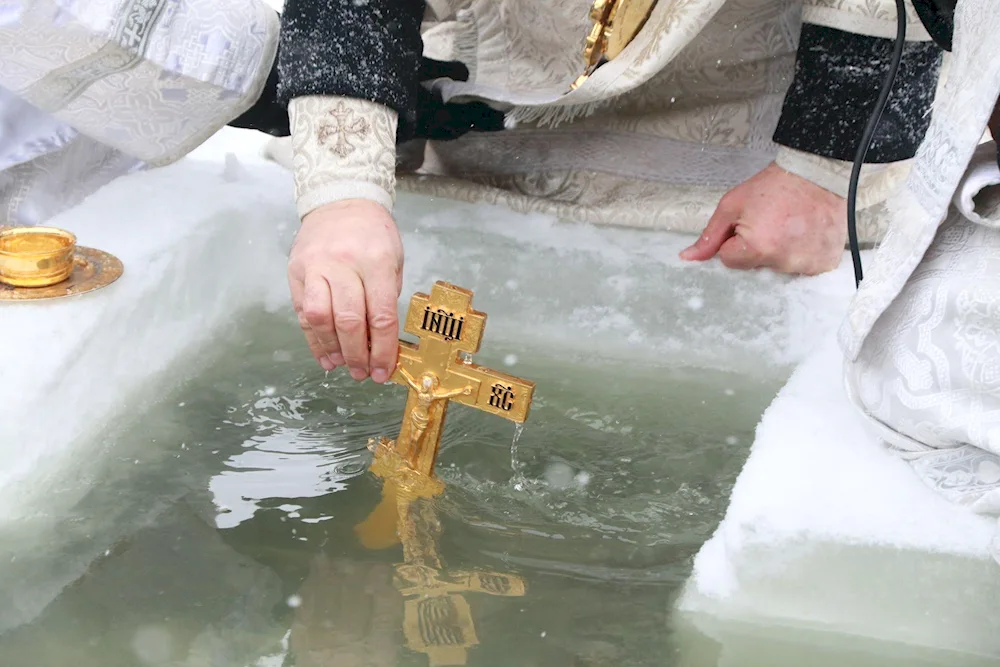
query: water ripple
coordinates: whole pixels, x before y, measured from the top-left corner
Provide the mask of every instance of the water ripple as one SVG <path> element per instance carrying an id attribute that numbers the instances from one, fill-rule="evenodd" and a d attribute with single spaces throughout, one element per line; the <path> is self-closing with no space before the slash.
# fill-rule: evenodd
<path id="1" fill-rule="evenodd" d="M 501 556 L 520 568 L 582 578 L 646 583 L 671 582 L 711 531 L 724 508 L 731 484 L 746 452 L 726 439 L 733 432 L 749 443 L 750 422 L 719 434 L 720 425 L 692 417 L 686 404 L 704 405 L 684 384 L 666 385 L 654 402 L 645 404 L 640 400 L 606 401 L 596 410 L 586 388 L 560 381 L 552 393 L 537 395 L 531 420 L 515 453 L 510 449 L 516 430 L 510 423 L 458 405 L 450 408 L 436 470 L 449 489 L 437 505 L 448 532 L 451 558 L 475 563 Z M 354 383 L 345 373 L 321 375 L 310 371 L 255 391 L 229 410 L 222 427 L 243 437 L 238 451 L 230 451 L 223 471 L 213 477 L 210 487 L 219 510 L 217 525 L 228 528 L 250 519 L 261 509 L 279 509 L 296 499 L 350 491 L 349 481 L 365 474 L 370 457 L 366 447 L 369 438 L 397 436 L 406 393 L 399 387 Z"/>

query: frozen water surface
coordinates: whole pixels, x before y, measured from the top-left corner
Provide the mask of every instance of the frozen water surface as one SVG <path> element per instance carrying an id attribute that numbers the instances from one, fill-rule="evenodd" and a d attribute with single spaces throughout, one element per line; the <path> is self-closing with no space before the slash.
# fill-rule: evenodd
<path id="1" fill-rule="evenodd" d="M 178 166 L 122 180 L 55 222 L 125 259 L 127 275 L 112 288 L 78 301 L 4 309 L 0 353 L 0 662 L 4 667 L 95 666 L 283 667 L 290 665 L 425 665 L 427 658 L 404 649 L 401 599 L 390 578 L 399 550 L 366 551 L 352 530 L 379 501 L 379 487 L 366 472 L 368 437 L 396 434 L 403 398 L 401 388 L 354 384 L 340 372 L 326 376 L 310 358 L 286 303 L 283 264 L 295 223 L 288 175 L 255 159 L 245 134 L 228 132 Z M 797 514 L 753 489 L 784 488 L 762 476 L 742 479 L 741 506 L 726 509 L 761 415 L 796 364 L 809 356 L 842 316 L 851 288 L 849 265 L 828 276 L 802 281 L 727 272 L 716 265 L 682 266 L 675 256 L 688 239 L 564 224 L 495 209 L 403 196 L 399 216 L 407 252 L 406 296 L 442 278 L 476 290 L 475 305 L 490 314 L 480 361 L 538 382 L 536 407 L 513 453 L 514 425 L 467 409 L 452 409 L 438 466 L 449 490 L 435 505 L 444 529 L 440 552 L 449 569 L 476 567 L 521 575 L 529 585 L 523 599 L 468 595 L 480 643 L 469 655 L 469 665 L 978 665 L 974 658 L 850 635 L 739 619 L 712 624 L 725 615 L 697 601 L 723 595 L 741 543 L 713 535 L 727 510 L 739 527 L 763 507 L 782 512 L 779 523 L 795 524 Z M 782 592 L 780 577 L 753 586 Z M 765 449 L 754 469 L 769 466 Z M 809 576 L 790 583 L 808 589 Z"/>

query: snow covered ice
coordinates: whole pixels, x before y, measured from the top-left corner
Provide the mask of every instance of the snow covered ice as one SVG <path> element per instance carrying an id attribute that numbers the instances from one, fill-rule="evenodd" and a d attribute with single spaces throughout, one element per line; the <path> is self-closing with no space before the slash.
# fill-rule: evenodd
<path id="1" fill-rule="evenodd" d="M 708 634 L 723 633 L 727 621 L 736 626 L 747 622 L 839 632 L 860 637 L 1000 658 L 1000 617 L 994 612 L 1000 596 L 1000 578 L 988 550 L 997 520 L 970 513 L 926 489 L 905 462 L 890 455 L 858 417 L 843 392 L 841 382 L 842 357 L 833 338 L 829 336 L 799 368 L 764 415 L 749 459 L 733 490 L 726 518 L 696 558 L 694 572 L 679 607 L 693 616 Z"/>

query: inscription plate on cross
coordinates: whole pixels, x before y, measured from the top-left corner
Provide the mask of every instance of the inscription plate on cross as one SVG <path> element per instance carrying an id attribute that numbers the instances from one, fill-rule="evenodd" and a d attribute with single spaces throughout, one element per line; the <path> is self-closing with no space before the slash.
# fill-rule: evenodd
<path id="1" fill-rule="evenodd" d="M 459 354 L 472 355 L 479 351 L 487 318 L 486 314 L 472 309 L 473 292 L 439 280 L 433 287 L 430 295 L 418 293 L 412 297 L 403 330 L 419 338 L 417 345 L 401 340 L 398 364 L 389 381 L 409 387 L 409 391 L 401 431 L 396 443 L 396 451 L 415 471 L 432 476 L 449 401 L 454 401 L 522 424 L 527 419 L 535 387 L 534 383 L 475 364 Z"/>

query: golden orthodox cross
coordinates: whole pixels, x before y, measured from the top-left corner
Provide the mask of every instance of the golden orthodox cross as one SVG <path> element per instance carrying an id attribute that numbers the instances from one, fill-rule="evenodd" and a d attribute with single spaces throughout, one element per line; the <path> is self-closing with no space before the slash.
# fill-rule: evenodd
<path id="1" fill-rule="evenodd" d="M 468 592 L 505 596 L 524 596 L 526 588 L 524 580 L 514 575 L 479 571 L 443 572 L 438 550 L 440 527 L 430 500 L 445 488 L 433 473 L 449 401 L 455 401 L 521 424 L 527 419 L 535 386 L 532 382 L 473 364 L 468 356 L 479 351 L 487 314 L 471 309 L 472 291 L 437 281 L 430 295 L 419 293 L 412 298 L 403 330 L 419 338 L 417 346 L 401 340 L 398 364 L 390 380 L 409 389 L 400 435 L 395 442 L 387 439 L 370 443 L 375 455 L 370 471 L 384 479 L 382 502 L 356 530 L 362 542 L 367 548 L 380 549 L 403 543 L 404 563 L 397 566 L 396 586 L 405 598 L 404 630 L 409 648 L 428 655 L 431 667 L 466 664 L 467 650 L 478 643 L 470 607 L 462 594 Z"/>
<path id="2" fill-rule="evenodd" d="M 468 357 L 460 358 L 460 352 L 469 355 L 478 352 L 485 328 L 487 314 L 471 309 L 473 292 L 439 281 L 434 285 L 430 295 L 419 293 L 413 296 L 403 330 L 419 338 L 419 346 L 401 340 L 398 364 L 389 381 L 409 388 L 401 431 L 396 443 L 396 451 L 417 472 L 432 477 L 449 401 L 454 401 L 522 424 L 527 419 L 535 387 L 534 383 L 474 364 Z"/>

